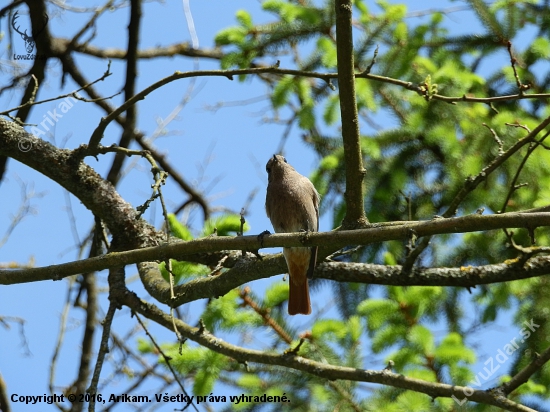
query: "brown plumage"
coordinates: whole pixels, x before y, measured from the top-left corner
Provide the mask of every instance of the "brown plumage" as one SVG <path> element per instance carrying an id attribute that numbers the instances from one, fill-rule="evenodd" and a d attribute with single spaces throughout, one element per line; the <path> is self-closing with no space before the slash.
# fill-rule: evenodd
<path id="1" fill-rule="evenodd" d="M 288 164 L 283 156 L 275 155 L 267 163 L 266 168 L 268 175 L 268 183 L 266 199 L 266 209 L 267 215 L 277 233 L 283 233 L 305 231 L 318 231 L 319 225 L 319 195 L 312 183 L 308 178 L 299 174 L 292 166 Z M 311 314 L 310 298 L 307 279 L 312 277 L 317 257 L 317 247 L 310 248 L 294 247 L 288 248 L 284 247 L 283 252 L 290 276 L 289 289 L 288 314 Z"/>

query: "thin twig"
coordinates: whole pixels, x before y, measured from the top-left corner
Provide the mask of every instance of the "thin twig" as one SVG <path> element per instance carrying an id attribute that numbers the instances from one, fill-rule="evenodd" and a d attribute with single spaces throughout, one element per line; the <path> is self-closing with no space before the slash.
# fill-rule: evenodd
<path id="1" fill-rule="evenodd" d="M 293 340 L 291 336 L 269 315 L 269 311 L 260 307 L 250 296 L 250 287 L 245 287 L 239 290 L 239 295 L 243 301 L 245 305 L 250 307 L 260 316 L 261 316 L 265 324 L 275 331 L 275 332 L 282 340 L 288 344 L 291 344 Z"/>
<path id="2" fill-rule="evenodd" d="M 158 352 L 163 358 L 167 366 L 171 372 L 175 380 L 184 394 L 188 399 L 191 399 L 188 394 L 176 372 L 173 368 L 171 362 L 171 358 L 165 354 L 165 353 L 155 340 L 148 330 L 138 314 L 133 311 L 131 315 L 135 316 L 138 322 L 155 347 Z M 190 402 L 194 409 L 198 412 L 197 408 L 191 400 Z M 175 318 L 171 315 L 172 319 Z"/>
<path id="3" fill-rule="evenodd" d="M 499 149 L 498 150 L 498 154 L 499 156 L 503 154 L 504 153 L 503 144 L 502 140 L 500 139 L 495 130 L 490 127 L 485 123 L 482 123 L 482 125 L 488 129 L 491 133 L 493 137 L 493 138 L 497 144 Z"/>
<path id="4" fill-rule="evenodd" d="M 546 132 L 540 139 L 536 141 L 528 148 L 527 152 L 523 158 L 510 184 L 510 188 L 504 201 L 500 211 L 501 213 L 505 212 L 507 206 L 512 195 L 518 188 L 524 185 L 516 185 L 517 181 L 522 170 L 530 156 L 538 146 L 540 146 L 543 142 L 550 134 L 550 132 Z"/>
<path id="5" fill-rule="evenodd" d="M 517 59 L 513 56 L 512 49 L 512 44 L 509 40 L 507 43 L 507 48 L 510 58 L 511 67 L 512 67 L 517 86 L 519 90 L 519 95 L 523 95 L 524 90 L 530 89 L 530 85 L 526 85 L 522 83 L 517 72 L 516 67 Z"/>
<path id="6" fill-rule="evenodd" d="M 117 303 L 110 301 L 108 311 L 102 323 L 103 327 L 103 331 L 101 340 L 100 349 L 98 353 L 93 375 L 90 385 L 85 391 L 91 395 L 97 394 L 99 379 L 105 358 L 106 355 L 109 351 L 109 345 L 108 343 L 114 315 L 117 309 Z M 91 396 L 88 410 L 91 412 L 95 412 L 95 396 Z"/>
<path id="7" fill-rule="evenodd" d="M 34 100 L 36 93 L 38 89 L 38 84 L 35 76 L 32 75 L 36 85 L 32 95 L 30 99 L 25 103 L 13 108 L 0 112 L 0 115 L 6 115 L 13 111 L 32 106 L 43 104 L 45 103 L 62 99 L 69 97 L 73 97 L 79 100 L 89 102 L 93 102 L 98 101 L 97 99 L 89 100 L 78 96 L 78 92 L 86 89 L 94 84 L 99 82 L 103 80 L 111 75 L 110 69 L 111 61 L 109 61 L 107 69 L 101 77 L 94 81 L 78 89 L 73 91 L 66 94 L 60 95 L 56 97 L 35 102 Z M 120 93 L 117 93 L 112 96 L 103 98 L 101 100 L 109 99 L 115 96 Z"/>

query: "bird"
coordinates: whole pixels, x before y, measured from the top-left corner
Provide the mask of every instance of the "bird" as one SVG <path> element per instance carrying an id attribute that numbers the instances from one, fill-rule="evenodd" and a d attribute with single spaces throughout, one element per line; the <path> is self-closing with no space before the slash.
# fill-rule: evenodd
<path id="1" fill-rule="evenodd" d="M 304 231 L 319 231 L 319 208 L 320 196 L 313 184 L 308 178 L 300 174 L 280 155 L 274 155 L 267 163 L 266 168 L 268 179 L 265 208 L 268 216 L 276 233 L 286 233 Z M 311 313 L 311 306 L 309 293 L 308 278 L 312 278 L 317 258 L 317 247 L 283 247 L 283 254 L 286 261 L 290 277 L 289 290 L 288 311 L 289 315 L 303 314 L 307 315 Z"/>

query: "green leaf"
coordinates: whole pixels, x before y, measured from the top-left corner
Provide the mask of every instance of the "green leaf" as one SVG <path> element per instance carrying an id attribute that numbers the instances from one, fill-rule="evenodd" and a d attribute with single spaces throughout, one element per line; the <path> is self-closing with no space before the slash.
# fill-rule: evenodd
<path id="1" fill-rule="evenodd" d="M 396 5 L 388 3 L 386 0 L 379 0 L 375 2 L 386 12 L 384 16 L 387 19 L 391 21 L 398 21 L 404 18 L 407 12 L 407 7 L 403 4 L 398 4 Z"/>
<path id="2" fill-rule="evenodd" d="M 314 399 L 317 401 L 316 404 L 323 403 L 327 402 L 332 399 L 331 392 L 330 392 L 326 389 L 326 385 L 315 384 L 311 384 L 311 391 Z"/>
<path id="3" fill-rule="evenodd" d="M 327 101 L 325 105 L 325 109 L 323 113 L 323 119 L 327 125 L 333 125 L 340 117 L 340 112 L 339 99 L 337 95 L 332 95 Z"/>
<path id="4" fill-rule="evenodd" d="M 230 45 L 240 45 L 244 43 L 248 32 L 247 28 L 242 27 L 238 26 L 236 27 L 232 27 L 225 29 L 221 30 L 215 37 L 214 41 L 217 46 Z"/>
<path id="5" fill-rule="evenodd" d="M 202 318 L 204 324 L 208 330 L 213 331 L 220 329 L 228 331 L 232 331 L 236 329 L 243 329 L 261 324 L 261 317 L 250 308 L 245 310 L 241 309 L 241 299 L 238 290 L 234 289 L 225 295 L 217 299 L 212 300 L 203 313 Z"/>
<path id="6" fill-rule="evenodd" d="M 544 395 L 548 393 L 548 388 L 542 384 L 538 384 L 532 381 L 533 380 L 529 380 L 520 386 L 514 391 L 515 395 L 531 395 L 535 394 Z M 506 375 L 501 378 L 501 383 L 505 383 L 510 381 L 511 379 L 510 375 Z"/>
<path id="7" fill-rule="evenodd" d="M 286 6 L 286 2 L 279 0 L 266 0 L 262 2 L 262 8 L 266 11 L 274 12 L 275 13 L 279 14 L 281 9 L 282 9 Z"/>
<path id="8" fill-rule="evenodd" d="M 407 376 L 411 378 L 425 380 L 423 381 L 432 382 L 438 382 L 438 377 L 435 371 L 431 370 L 428 370 L 424 368 L 418 369 L 420 368 L 411 368 L 413 369 L 407 371 Z"/>
<path id="9" fill-rule="evenodd" d="M 182 261 L 178 261 L 171 259 L 172 268 L 172 272 L 174 276 L 174 282 L 176 285 L 181 283 L 182 281 L 196 278 L 197 277 L 207 275 L 210 273 L 210 269 L 206 266 L 199 264 L 188 262 Z M 167 282 L 170 282 L 169 277 L 169 273 L 166 269 L 165 262 L 161 262 L 159 265 L 160 270 L 163 277 Z"/>
<path id="10" fill-rule="evenodd" d="M 374 100 L 373 91 L 371 86 L 369 82 L 359 78 L 356 82 L 356 89 L 358 110 L 365 109 L 373 113 L 378 111 L 378 106 Z"/>
<path id="11" fill-rule="evenodd" d="M 388 323 L 382 328 L 377 330 L 372 339 L 372 350 L 376 353 L 386 350 L 393 345 L 398 343 L 406 334 L 406 327 L 402 325 L 396 324 L 392 324 Z"/>
<path id="12" fill-rule="evenodd" d="M 463 364 L 458 364 L 454 363 L 449 365 L 449 374 L 451 378 L 451 381 L 458 385 L 466 386 L 470 385 L 472 381 L 475 377 L 475 375 L 471 369 Z"/>
<path id="13" fill-rule="evenodd" d="M 539 58 L 546 59 L 550 58 L 550 40 L 549 40 L 545 37 L 537 37 L 533 42 L 531 45 L 531 51 L 536 54 Z"/>
<path id="14" fill-rule="evenodd" d="M 434 353 L 438 360 L 444 363 L 452 363 L 463 362 L 473 364 L 476 360 L 475 353 L 463 344 L 461 335 L 455 332 L 452 332 L 447 335 L 436 349 Z"/>
<path id="15" fill-rule="evenodd" d="M 538 0 L 496 0 L 491 4 L 490 9 L 492 11 L 497 11 L 503 9 L 508 9 L 511 7 L 516 7 L 520 6 L 524 4 L 532 4 L 536 5 L 540 1 Z"/>
<path id="16" fill-rule="evenodd" d="M 209 394 L 212 392 L 217 379 L 227 363 L 228 359 L 223 355 L 209 350 L 204 355 L 204 361 L 195 375 L 195 378 L 193 386 L 193 393 L 196 395 L 200 395 L 204 396 Z"/>
<path id="17" fill-rule="evenodd" d="M 213 234 L 216 230 L 217 236 L 227 236 L 231 234 L 235 234 L 241 230 L 241 219 L 239 215 L 222 215 L 208 220 L 205 222 L 203 230 L 200 236 L 207 236 Z M 245 233 L 250 229 L 248 223 L 245 222 L 243 229 Z"/>
<path id="18" fill-rule="evenodd" d="M 422 352 L 428 355 L 433 353 L 434 349 L 434 340 L 432 332 L 424 326 L 418 324 L 412 326 L 408 333 L 408 337 L 409 341 L 421 349 Z"/>
<path id="19" fill-rule="evenodd" d="M 271 100 L 274 108 L 278 108 L 284 106 L 288 102 L 290 94 L 294 88 L 294 76 L 284 76 L 277 84 L 274 88 L 273 92 L 271 96 Z"/>
<path id="20" fill-rule="evenodd" d="M 384 264 L 390 266 L 398 265 L 397 264 L 397 260 L 394 255 L 390 252 L 388 251 L 384 253 Z"/>
<path id="21" fill-rule="evenodd" d="M 273 12 L 279 15 L 281 19 L 287 22 L 291 22 L 295 20 L 302 12 L 302 7 L 287 2 L 276 0 L 267 0 L 262 3 L 262 7 L 264 10 Z"/>
<path id="22" fill-rule="evenodd" d="M 303 129 L 312 129 L 315 125 L 315 116 L 313 110 L 313 105 L 302 105 L 302 106 L 298 113 L 299 122 L 299 126 Z"/>
<path id="23" fill-rule="evenodd" d="M 405 391 L 397 396 L 397 407 L 402 410 L 415 411 L 428 411 L 433 409 L 432 399 L 428 396 L 424 394 L 412 391 Z"/>
<path id="24" fill-rule="evenodd" d="M 317 42 L 317 47 L 321 56 L 321 61 L 324 67 L 329 68 L 333 68 L 337 66 L 336 46 L 333 41 L 325 37 L 320 37 Z"/>
<path id="25" fill-rule="evenodd" d="M 243 10 L 238 10 L 236 13 L 236 18 L 239 23 L 245 28 L 249 30 L 253 28 L 252 18 L 250 14 L 247 11 Z"/>
<path id="26" fill-rule="evenodd" d="M 366 5 L 364 0 L 355 0 L 353 3 L 353 5 L 356 9 L 360 11 L 362 15 L 364 14 L 368 14 L 369 12 L 367 5 Z"/>
<path id="27" fill-rule="evenodd" d="M 221 68 L 225 70 L 235 67 L 243 67 L 245 64 L 246 60 L 245 60 L 240 52 L 229 52 L 222 57 L 220 64 Z"/>
<path id="28" fill-rule="evenodd" d="M 372 160 L 376 160 L 381 158 L 382 154 L 380 146 L 377 141 L 371 138 L 367 137 L 363 137 L 361 140 L 361 149 L 364 155 L 371 158 Z"/>
<path id="29" fill-rule="evenodd" d="M 282 282 L 278 281 L 269 286 L 266 290 L 264 299 L 264 303 L 266 307 L 275 307 L 288 300 L 289 286 L 288 282 Z"/>
<path id="30" fill-rule="evenodd" d="M 408 28 L 406 23 L 404 22 L 400 22 L 395 26 L 394 35 L 394 40 L 397 42 L 406 42 L 408 38 Z"/>
<path id="31" fill-rule="evenodd" d="M 137 348 L 139 352 L 143 354 L 147 354 L 154 353 L 154 346 L 151 342 L 150 340 L 141 337 L 137 337 Z"/>
<path id="32" fill-rule="evenodd" d="M 357 314 L 367 317 L 367 325 L 369 330 L 376 330 L 378 329 L 388 322 L 399 309 L 399 306 L 396 302 L 384 299 L 369 299 L 361 302 L 357 308 Z"/>
<path id="33" fill-rule="evenodd" d="M 352 341 L 356 342 L 360 340 L 361 335 L 363 331 L 363 328 L 361 323 L 361 319 L 357 316 L 351 316 L 348 320 L 348 327 L 349 333 L 352 339 Z"/>
<path id="34" fill-rule="evenodd" d="M 337 168 L 339 164 L 339 160 L 337 156 L 333 155 L 331 155 L 324 157 L 320 162 L 320 168 L 326 171 L 328 171 L 333 170 Z"/>
<path id="35" fill-rule="evenodd" d="M 245 389 L 252 391 L 262 386 L 262 380 L 258 375 L 249 373 L 245 373 L 238 378 L 237 383 L 239 386 Z"/>
<path id="36" fill-rule="evenodd" d="M 347 328 L 345 324 L 341 321 L 332 319 L 321 319 L 316 322 L 313 326 L 312 331 L 312 337 L 319 339 L 338 340 L 343 338 L 347 333 Z"/>
<path id="37" fill-rule="evenodd" d="M 394 363 L 394 369 L 397 371 L 402 371 L 406 369 L 411 367 L 411 365 L 425 365 L 425 356 L 412 348 L 408 346 L 405 346 L 392 353 L 386 357 L 386 362 L 393 361 Z"/>
<path id="38" fill-rule="evenodd" d="M 176 237 L 180 239 L 185 241 L 189 241 L 193 239 L 191 233 L 188 228 L 180 223 L 177 218 L 174 214 L 168 214 L 168 225 L 169 223 L 171 233 Z"/>

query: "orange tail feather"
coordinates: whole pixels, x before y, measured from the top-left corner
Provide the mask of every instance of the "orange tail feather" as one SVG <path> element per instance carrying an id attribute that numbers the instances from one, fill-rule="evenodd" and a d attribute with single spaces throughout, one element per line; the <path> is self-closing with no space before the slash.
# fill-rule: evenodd
<path id="1" fill-rule="evenodd" d="M 308 268 L 310 263 L 311 251 L 309 248 L 284 248 L 283 251 L 287 264 L 290 276 L 289 287 L 288 313 L 291 315 L 302 314 L 306 315 L 311 313 L 311 308 L 307 276 Z"/>
<path id="2" fill-rule="evenodd" d="M 310 301 L 309 290 L 307 278 L 302 284 L 294 283 L 291 278 L 289 290 L 288 313 L 291 315 L 302 314 L 307 315 L 311 313 L 311 306 Z"/>

